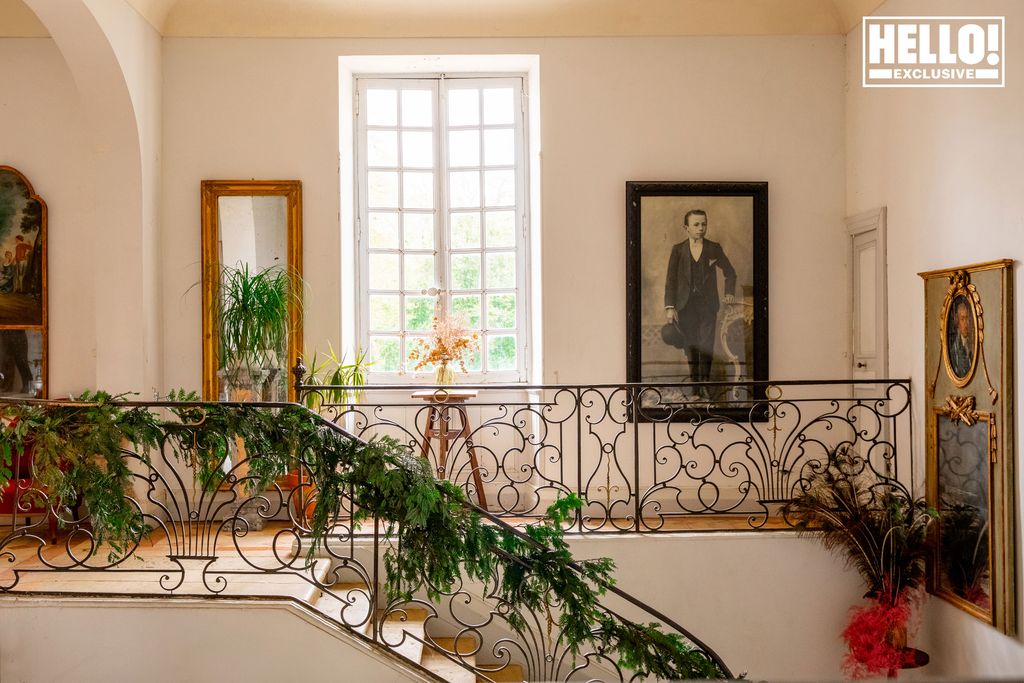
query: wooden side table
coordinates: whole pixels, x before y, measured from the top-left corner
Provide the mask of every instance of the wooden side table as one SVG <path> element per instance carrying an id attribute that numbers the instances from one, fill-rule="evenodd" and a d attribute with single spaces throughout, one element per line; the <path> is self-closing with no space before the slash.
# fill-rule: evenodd
<path id="1" fill-rule="evenodd" d="M 417 391 L 412 394 L 412 398 L 425 400 L 428 404 L 427 417 L 421 445 L 421 456 L 427 460 L 431 442 L 435 437 L 439 442 L 436 472 L 439 479 L 445 479 L 447 459 L 452 442 L 460 438 L 465 439 L 474 484 L 479 506 L 488 510 L 487 502 L 474 445 L 471 438 L 472 431 L 467 413 L 464 407 L 466 401 L 479 395 L 477 390 L 462 390 L 453 388 Z"/>

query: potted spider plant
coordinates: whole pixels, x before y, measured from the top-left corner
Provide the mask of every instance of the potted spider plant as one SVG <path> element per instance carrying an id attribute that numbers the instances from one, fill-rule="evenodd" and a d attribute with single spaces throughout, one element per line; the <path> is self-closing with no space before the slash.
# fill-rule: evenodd
<path id="1" fill-rule="evenodd" d="M 842 557 L 859 572 L 865 583 L 867 604 L 852 609 L 850 622 L 842 634 L 850 648 L 842 666 L 853 678 L 884 676 L 895 677 L 899 669 L 920 666 L 928 662 L 927 654 L 907 646 L 907 628 L 913 611 L 923 598 L 927 558 L 929 554 L 929 530 L 936 515 L 923 498 L 916 497 L 901 483 L 876 471 L 868 460 L 860 456 L 847 446 L 841 446 L 829 454 L 828 462 L 802 480 L 795 495 L 783 508 L 783 516 L 801 534 L 816 538 L 830 551 Z"/>
<path id="2" fill-rule="evenodd" d="M 344 352 L 340 357 L 328 341 L 328 352 L 322 355 L 314 349 L 309 373 L 304 379 L 305 384 L 316 388 L 307 392 L 302 400 L 305 406 L 311 410 L 318 411 L 325 405 L 344 411 L 349 404 L 359 402 L 364 394 L 361 390 L 352 388 L 366 385 L 368 369 L 374 363 L 368 360 L 367 350 L 356 348 L 351 363 Z M 292 470 L 280 482 L 292 491 L 292 507 L 296 518 L 307 524 L 315 507 L 317 492 L 301 470 Z"/>
<path id="3" fill-rule="evenodd" d="M 220 279 L 218 327 L 219 347 L 219 373 L 232 398 L 274 400 L 279 397 L 274 390 L 283 376 L 282 359 L 286 354 L 289 331 L 290 310 L 292 306 L 301 308 L 301 285 L 296 275 L 279 266 L 255 270 L 245 263 L 240 263 L 235 267 L 225 266 L 221 268 Z"/>
<path id="4" fill-rule="evenodd" d="M 304 380 L 307 385 L 318 387 L 305 395 L 303 402 L 310 410 L 318 410 L 325 404 L 341 405 L 361 401 L 364 392 L 352 388 L 366 385 L 368 371 L 373 362 L 368 360 L 368 351 L 356 347 L 351 363 L 347 361 L 347 353 L 339 356 L 328 341 L 328 352 L 321 357 L 318 351 L 314 350 L 308 376 Z"/>

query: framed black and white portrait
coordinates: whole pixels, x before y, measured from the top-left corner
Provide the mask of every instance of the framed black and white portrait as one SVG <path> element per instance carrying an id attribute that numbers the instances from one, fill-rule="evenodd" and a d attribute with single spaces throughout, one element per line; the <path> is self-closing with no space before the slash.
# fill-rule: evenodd
<path id="1" fill-rule="evenodd" d="M 768 380 L 768 183 L 680 182 L 628 182 L 626 187 L 627 243 L 627 381 L 653 385 L 640 396 L 642 419 L 671 419 L 679 407 L 702 405 L 740 413 L 764 396 L 763 387 L 735 384 Z M 672 387 L 657 385 L 682 383 Z"/>

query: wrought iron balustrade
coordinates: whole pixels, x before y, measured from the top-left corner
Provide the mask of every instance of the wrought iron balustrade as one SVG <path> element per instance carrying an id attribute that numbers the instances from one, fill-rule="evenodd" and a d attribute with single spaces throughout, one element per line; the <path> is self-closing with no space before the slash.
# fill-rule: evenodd
<path id="1" fill-rule="evenodd" d="M 388 386 L 336 387 L 297 383 L 298 395 L 336 424 L 365 439 L 387 434 L 429 458 L 439 477 L 450 479 L 496 516 L 512 521 L 540 516 L 556 496 L 576 492 L 588 503 L 577 516 L 575 530 L 582 532 L 653 532 L 681 528 L 672 522 L 685 519 L 687 529 L 700 529 L 700 515 L 745 515 L 744 528 L 765 528 L 779 507 L 795 494 L 810 472 L 823 467 L 829 452 L 842 445 L 862 455 L 877 472 L 909 482 L 911 463 L 911 396 L 909 379 L 673 384 Z"/>
<path id="2" fill-rule="evenodd" d="M 286 598 L 346 630 L 425 666 L 431 657 L 462 669 L 475 680 L 615 680 L 632 680 L 632 673 L 620 667 L 614 647 L 597 645 L 572 653 L 556 620 L 562 606 L 553 600 L 539 613 L 528 613 L 502 599 L 500 572 L 485 586 L 463 578 L 450 590 L 421 583 L 412 600 L 389 598 L 383 584 L 385 555 L 404 552 L 389 529 L 375 516 L 359 525 L 353 523 L 351 497 L 342 495 L 322 546 L 311 554 L 308 512 L 320 490 L 313 458 L 300 444 L 295 463 L 304 474 L 289 488 L 281 479 L 266 489 L 253 489 L 260 451 L 250 447 L 245 459 L 227 457 L 239 447 L 223 434 L 198 433 L 196 422 L 164 415 L 157 447 L 145 453 L 125 446 L 120 453 L 131 468 L 134 486 L 123 495 L 151 531 L 136 542 L 117 549 L 103 543 L 91 527 L 88 509 L 73 502 L 57 500 L 43 488 L 19 489 L 9 529 L 0 525 L 0 594 L 110 594 L 151 597 L 252 598 Z M 716 653 L 680 625 L 614 586 L 607 586 L 613 607 L 644 623 L 653 623 L 689 644 L 728 676 L 729 670 Z M 213 479 L 199 471 L 193 454 L 202 447 L 226 454 Z M 206 403 L 123 402 L 121 407 L 153 410 L 193 408 L 201 415 Z M 274 412 L 297 407 L 289 404 L 216 404 L 233 408 Z M 529 538 L 495 514 L 477 510 L 490 523 L 524 539 Z M 47 543 L 48 517 L 59 520 L 60 538 L 56 544 Z M 355 439 L 335 423 L 310 415 L 323 429 Z M 68 406 L 74 404 L 39 401 L 37 405 Z M 430 588 L 441 594 L 441 600 L 427 598 Z M 46 516 L 23 514 L 46 509 Z"/>

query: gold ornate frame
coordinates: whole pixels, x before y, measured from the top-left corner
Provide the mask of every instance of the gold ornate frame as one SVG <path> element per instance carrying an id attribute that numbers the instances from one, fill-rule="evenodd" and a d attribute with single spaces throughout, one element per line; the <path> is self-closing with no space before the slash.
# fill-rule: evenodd
<path id="1" fill-rule="evenodd" d="M 301 181 L 295 180 L 280 181 L 230 180 L 205 180 L 201 182 L 202 268 L 203 370 L 202 384 L 204 400 L 217 400 L 219 396 L 217 370 L 219 352 L 216 320 L 217 302 L 221 265 L 219 261 L 219 198 L 223 196 L 285 196 L 287 204 L 287 270 L 302 278 L 302 210 Z M 288 370 L 295 366 L 302 352 L 302 320 L 300 307 L 292 305 L 289 311 Z M 288 401 L 296 400 L 293 382 L 288 381 Z"/>
<path id="2" fill-rule="evenodd" d="M 942 359 L 947 375 L 956 387 L 964 387 L 970 382 L 978 366 L 979 351 L 983 352 L 984 326 L 983 310 L 981 306 L 980 299 L 975 286 L 969 282 L 969 276 L 963 271 L 957 271 L 953 277 L 953 281 L 948 291 L 942 308 L 940 328 Z M 963 377 L 958 377 L 953 369 L 949 354 L 948 333 L 949 314 L 955 303 L 962 296 L 969 305 L 972 322 L 975 331 L 970 366 Z"/>
<path id="3" fill-rule="evenodd" d="M 925 349 L 926 486 L 929 505 L 939 509 L 939 417 L 967 426 L 986 424 L 988 460 L 986 471 L 988 489 L 989 599 L 990 608 L 954 593 L 942 585 L 939 529 L 929 567 L 928 590 L 1007 634 L 1015 634 L 1017 626 L 1016 575 L 1017 482 L 1015 473 L 1014 336 L 1013 260 L 1008 259 L 920 273 L 925 285 Z M 950 309 L 961 295 L 968 300 L 975 328 L 974 356 L 967 375 L 958 376 L 952 371 L 947 345 L 947 331 Z"/>
<path id="4" fill-rule="evenodd" d="M 42 384 L 40 398 L 48 397 L 49 362 L 48 353 L 48 239 L 47 235 L 48 223 L 48 210 L 46 202 L 37 194 L 28 178 L 14 167 L 0 164 L 0 172 L 9 172 L 15 175 L 28 191 L 29 199 L 38 203 L 41 211 L 40 219 L 39 238 L 42 244 L 42 262 L 41 285 L 42 289 L 41 312 L 41 320 L 39 325 L 0 324 L 0 329 L 17 329 L 29 331 L 38 331 L 41 335 L 41 353 L 42 361 L 40 369 L 41 380 Z"/>

